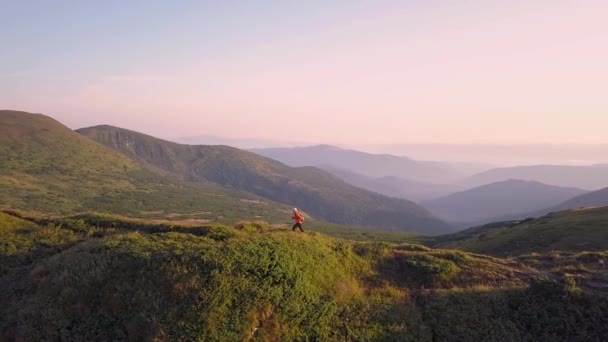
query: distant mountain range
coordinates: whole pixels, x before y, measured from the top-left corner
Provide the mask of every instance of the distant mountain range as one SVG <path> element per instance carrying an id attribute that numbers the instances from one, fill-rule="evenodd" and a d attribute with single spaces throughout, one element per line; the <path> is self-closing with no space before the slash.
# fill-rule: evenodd
<path id="1" fill-rule="evenodd" d="M 251 193 L 278 202 L 287 204 L 301 208 L 313 216 L 333 223 L 350 224 L 428 234 L 437 234 L 450 231 L 450 227 L 440 220 L 434 217 L 425 209 L 410 201 L 392 198 L 367 191 L 348 184 L 326 172 L 313 167 L 290 167 L 271 159 L 260 156 L 254 153 L 226 146 L 197 146 L 177 144 L 125 129 L 108 126 L 99 126 L 77 130 L 78 132 L 155 170 L 175 176 L 190 182 L 212 182 L 226 188 Z"/>
<path id="2" fill-rule="evenodd" d="M 422 205 L 438 216 L 450 222 L 456 222 L 472 224 L 484 223 L 500 217 L 516 217 L 525 213 L 552 207 L 587 192 L 581 189 L 552 186 L 532 181 L 508 180 L 478 187 L 422 203 Z"/>
<path id="3" fill-rule="evenodd" d="M 608 206 L 608 187 L 600 190 L 591 192 L 585 192 L 582 194 L 566 200 L 556 205 L 555 205 L 537 210 L 501 215 L 483 219 L 474 222 L 470 221 L 465 224 L 461 224 L 454 222 L 450 222 L 457 227 L 471 227 L 494 222 L 521 220 L 529 218 L 537 218 L 555 212 L 585 208 L 602 207 Z"/>
<path id="4" fill-rule="evenodd" d="M 528 144 L 497 144 L 475 143 L 466 144 L 458 143 L 447 144 L 434 143 L 401 144 L 365 146 L 366 150 L 376 153 L 388 153 L 398 155 L 406 155 L 415 159 L 450 161 L 460 161 L 464 160 L 475 161 L 483 161 L 487 163 L 500 165 L 588 165 L 606 163 L 608 155 L 608 144 L 550 144 L 546 143 Z"/>
<path id="5" fill-rule="evenodd" d="M 348 183 L 361 188 L 378 193 L 393 197 L 407 199 L 417 202 L 434 199 L 458 191 L 463 190 L 463 188 L 457 185 L 447 184 L 435 184 L 413 181 L 394 176 L 387 176 L 375 178 L 362 175 L 348 170 L 342 169 L 327 165 L 320 165 L 319 167 L 329 172 Z"/>
<path id="6" fill-rule="evenodd" d="M 190 145 L 226 145 L 243 149 L 260 148 L 267 148 L 273 146 L 299 146 L 303 144 L 302 142 L 295 142 L 278 141 L 271 139 L 240 138 L 232 138 L 210 135 L 198 135 L 194 136 L 179 137 L 171 140 L 178 143 Z"/>
<path id="7" fill-rule="evenodd" d="M 608 167 L 604 165 L 580 166 L 550 165 L 536 165 L 534 166 L 520 166 L 500 168 L 493 169 L 477 174 L 458 183 L 464 186 L 473 187 L 513 179 L 527 180 L 541 182 L 546 184 L 567 187 L 574 187 L 589 190 L 596 190 L 608 187 Z"/>
<path id="8" fill-rule="evenodd" d="M 318 146 L 286 148 L 252 149 L 251 151 L 295 167 L 302 166 L 327 166 L 337 169 L 346 170 L 369 177 L 376 178 L 391 176 L 411 181 L 436 184 L 449 183 L 454 182 L 475 173 L 475 171 L 467 170 L 462 164 L 454 165 L 447 163 L 427 161 L 418 161 L 404 157 L 385 154 L 373 154 L 359 151 L 344 149 L 328 145 L 318 145 Z M 474 168 L 478 173 L 480 169 Z"/>
<path id="9" fill-rule="evenodd" d="M 560 204 L 545 210 L 541 213 L 548 212 L 557 211 L 571 209 L 575 209 L 585 207 L 599 207 L 608 206 L 608 187 L 595 191 L 586 193 L 576 197 L 570 199 Z"/>

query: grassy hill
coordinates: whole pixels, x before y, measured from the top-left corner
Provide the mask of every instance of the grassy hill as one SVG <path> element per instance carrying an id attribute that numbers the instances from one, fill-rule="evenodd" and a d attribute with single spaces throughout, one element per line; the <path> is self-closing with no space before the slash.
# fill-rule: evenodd
<path id="1" fill-rule="evenodd" d="M 231 223 L 244 219 L 262 219 L 273 222 L 289 218 L 289 208 L 252 195 L 228 191 L 212 183 L 189 183 L 170 177 L 162 177 L 127 157 L 72 131 L 58 122 L 44 115 L 13 111 L 0 111 L 0 207 L 30 210 L 54 214 L 64 214 L 91 210 L 152 218 L 170 218 L 175 220 L 208 221 Z"/>
<path id="2" fill-rule="evenodd" d="M 573 198 L 586 192 L 585 190 L 547 185 L 539 182 L 516 180 L 507 180 L 478 187 L 421 203 L 425 207 L 438 216 L 450 222 L 473 223 L 479 222 L 485 223 L 495 217 L 505 217 L 518 218 L 518 214 L 526 213 L 550 207 Z"/>
<path id="3" fill-rule="evenodd" d="M 569 278 L 562 280 L 543 276 L 544 272 L 516 261 L 446 250 L 433 250 L 421 245 L 354 242 L 334 239 L 315 233 L 294 233 L 259 223 L 244 223 L 233 228 L 219 225 L 170 225 L 93 215 L 48 219 L 0 213 L 0 289 L 0 338 L 4 340 L 34 340 L 189 341 L 197 340 L 220 341 L 424 341 L 503 340 L 507 336 L 522 340 L 601 341 L 608 333 L 608 300 L 603 293 L 580 288 Z M 608 261 L 608 255 L 592 254 L 587 259 Z"/>
<path id="4" fill-rule="evenodd" d="M 537 219 L 529 219 L 522 221 L 499 222 L 469 229 L 455 234 L 438 237 L 434 246 L 442 248 L 450 248 L 498 256 L 515 256 L 537 252 L 542 253 L 556 250 L 573 252 L 588 251 L 601 251 L 608 250 L 608 207 L 572 210 L 553 213 Z"/>
<path id="5" fill-rule="evenodd" d="M 154 169 L 193 182 L 213 182 L 228 188 L 252 193 L 277 202 L 284 203 L 301 208 L 317 218 L 335 223 L 383 228 L 430 235 L 449 232 L 451 227 L 434 217 L 425 209 L 410 201 L 392 198 L 374 193 L 349 185 L 326 172 L 312 167 L 290 167 L 278 162 L 253 153 L 226 146 L 197 146 L 177 144 L 125 129 L 108 126 L 98 126 L 77 130 L 82 134 Z"/>

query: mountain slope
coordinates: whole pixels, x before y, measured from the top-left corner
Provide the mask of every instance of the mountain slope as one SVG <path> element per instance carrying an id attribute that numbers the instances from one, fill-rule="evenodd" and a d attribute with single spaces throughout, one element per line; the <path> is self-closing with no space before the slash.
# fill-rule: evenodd
<path id="1" fill-rule="evenodd" d="M 444 184 L 434 184 L 408 180 L 393 176 L 386 176 L 377 178 L 365 176 L 348 170 L 326 165 L 317 166 L 348 183 L 367 190 L 393 197 L 407 199 L 417 202 L 439 198 L 462 189 L 456 185 Z"/>
<path id="2" fill-rule="evenodd" d="M 233 222 L 244 219 L 255 219 L 259 216 L 270 221 L 275 221 L 288 215 L 288 208 L 274 204 L 253 195 L 230 192 L 212 183 L 189 184 L 173 178 L 160 176 L 127 157 L 72 131 L 58 122 L 44 115 L 13 111 L 0 111 L 0 201 L 0 206 L 56 214 L 62 214 L 93 210 L 153 218 L 166 218 L 205 221 Z"/>
<path id="3" fill-rule="evenodd" d="M 496 217 L 513 216 L 553 206 L 586 192 L 580 189 L 551 186 L 537 182 L 516 180 L 508 180 L 501 182 L 495 183 L 448 195 L 444 197 L 422 203 L 422 205 L 438 216 L 448 221 L 468 223 L 479 222 Z"/>
<path id="4" fill-rule="evenodd" d="M 608 186 L 608 168 L 604 165 L 582 166 L 544 165 L 536 165 L 534 166 L 523 166 L 500 168 L 489 170 L 470 177 L 462 181 L 461 184 L 466 186 L 473 187 L 513 179 L 535 181 L 551 185 L 579 188 L 589 190 L 596 190 L 604 188 Z"/>
<path id="5" fill-rule="evenodd" d="M 248 192 L 273 200 L 299 207 L 314 216 L 335 223 L 352 224 L 400 230 L 424 234 L 437 234 L 449 231 L 449 226 L 435 218 L 425 209 L 412 202 L 391 198 L 366 191 L 347 184 L 324 171 L 311 167 L 292 168 L 278 162 L 253 153 L 226 146 L 192 146 L 169 142 L 129 130 L 108 126 L 98 126 L 77 130 L 81 134 L 154 168 L 180 177 L 189 181 L 210 181 L 225 187 Z"/>
<path id="6" fill-rule="evenodd" d="M 561 210 L 574 209 L 584 207 L 597 207 L 608 206 L 608 187 L 603 189 L 583 194 L 579 196 L 573 198 L 562 203 L 547 210 L 549 211 L 556 211 Z"/>
<path id="7" fill-rule="evenodd" d="M 559 204 L 551 207 L 544 208 L 540 210 L 532 211 L 524 213 L 520 213 L 503 216 L 495 217 L 487 222 L 497 222 L 519 220 L 526 218 L 534 218 L 543 216 L 553 212 L 576 209 L 585 208 L 601 207 L 608 206 L 608 187 L 600 190 L 585 193 L 581 195 L 574 197 Z"/>
<path id="8" fill-rule="evenodd" d="M 599 251 L 608 250 L 608 207 L 602 207 L 558 212 L 536 219 L 529 219 L 522 221 L 500 222 L 473 228 L 454 234 L 439 237 L 433 247 L 455 249 L 497 256 L 514 256 L 536 252 L 541 253 L 556 250 L 575 252 L 582 251 Z"/>
<path id="9" fill-rule="evenodd" d="M 225 226 L 167 226 L 144 221 L 119 220 L 97 215 L 83 215 L 39 221 L 35 219 L 20 220 L 0 212 L 0 318 L 0 339 L 4 341 L 410 341 L 502 341 L 512 336 L 524 341 L 602 341 L 608 332 L 608 298 L 582 287 L 586 284 L 535 278 L 543 272 L 510 259 L 501 259 L 455 251 L 433 250 L 420 245 L 353 242 L 334 239 L 316 233 L 296 234 L 262 224 L 243 223 L 233 228 Z M 587 263 L 608 260 L 608 256 L 588 253 L 583 255 Z"/>
<path id="10" fill-rule="evenodd" d="M 433 183 L 445 183 L 454 181 L 466 176 L 463 172 L 456 168 L 451 167 L 447 164 L 436 162 L 417 161 L 408 158 L 391 155 L 367 153 L 353 150 L 349 150 L 327 145 L 305 147 L 285 148 L 252 149 L 253 152 L 279 161 L 291 166 L 313 166 L 326 165 L 336 168 L 349 170 L 370 177 L 377 178 L 387 176 L 394 176 L 410 180 Z"/>

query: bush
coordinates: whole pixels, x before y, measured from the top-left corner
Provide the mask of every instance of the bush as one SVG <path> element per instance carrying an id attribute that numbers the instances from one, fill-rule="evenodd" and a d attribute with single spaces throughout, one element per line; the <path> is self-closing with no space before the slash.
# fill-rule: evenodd
<path id="1" fill-rule="evenodd" d="M 389 256 L 384 258 L 378 267 L 383 277 L 385 277 L 403 286 L 426 286 L 449 280 L 459 272 L 459 268 L 451 261 L 438 258 L 432 255 L 421 253 L 405 253 L 396 251 Z"/>
<path id="2" fill-rule="evenodd" d="M 394 247 L 394 249 L 398 250 L 407 251 L 414 251 L 427 252 L 432 250 L 432 249 L 428 247 L 423 245 L 415 244 L 403 243 L 405 244 L 400 244 Z"/>

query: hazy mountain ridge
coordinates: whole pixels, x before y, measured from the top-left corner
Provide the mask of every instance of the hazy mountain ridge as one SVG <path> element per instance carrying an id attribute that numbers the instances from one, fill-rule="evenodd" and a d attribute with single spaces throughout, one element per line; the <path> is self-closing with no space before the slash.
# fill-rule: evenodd
<path id="1" fill-rule="evenodd" d="M 470 177 L 460 182 L 462 185 L 472 187 L 512 179 L 535 181 L 551 185 L 566 187 L 573 187 L 588 190 L 596 190 L 604 188 L 608 186 L 608 168 L 602 165 L 584 166 L 554 165 L 534 165 L 530 166 L 518 166 L 492 169 Z"/>
<path id="2" fill-rule="evenodd" d="M 435 184 L 413 181 L 394 176 L 387 176 L 376 178 L 365 176 L 352 171 L 338 168 L 328 165 L 317 166 L 323 169 L 350 184 L 371 191 L 393 197 L 406 199 L 418 202 L 432 199 L 447 195 L 463 189 L 459 186 L 450 184 Z"/>
<path id="3" fill-rule="evenodd" d="M 608 187 L 600 190 L 586 193 L 571 199 L 554 207 L 547 209 L 553 211 L 570 209 L 574 209 L 582 207 L 597 207 L 608 206 Z"/>
<path id="4" fill-rule="evenodd" d="M 386 154 L 373 154 L 359 151 L 344 149 L 328 145 L 317 145 L 317 146 L 286 148 L 252 149 L 256 153 L 282 162 L 291 166 L 313 166 L 326 165 L 341 169 L 345 169 L 369 177 L 376 178 L 388 176 L 394 176 L 414 181 L 433 183 L 444 183 L 456 181 L 468 175 L 458 167 L 453 167 L 446 163 L 427 161 L 418 161 L 405 157 Z"/>
<path id="5" fill-rule="evenodd" d="M 552 207 L 544 208 L 543 209 L 530 212 L 495 217 L 490 220 L 492 222 L 508 221 L 521 220 L 525 218 L 537 218 L 554 212 L 584 208 L 603 207 L 608 206 L 608 187 L 597 191 L 587 192 L 581 195 L 572 198 Z"/>
<path id="6" fill-rule="evenodd" d="M 551 207 L 587 192 L 581 189 L 552 186 L 538 182 L 517 180 L 508 180 L 478 187 L 448 195 L 444 197 L 421 203 L 425 207 L 440 217 L 448 221 L 472 224 L 482 222 L 488 222 L 498 217 L 518 217 L 530 212 Z"/>
<path id="7" fill-rule="evenodd" d="M 249 152 L 226 146 L 183 145 L 166 141 L 129 130 L 108 126 L 97 126 L 78 130 L 81 134 L 154 168 L 168 172 L 189 181 L 210 181 L 226 187 L 255 194 L 276 201 L 300 207 L 315 217 L 337 223 L 354 224 L 381 228 L 396 229 L 423 234 L 435 234 L 449 231 L 449 226 L 434 217 L 425 209 L 410 201 L 390 198 L 351 186 L 324 171 L 311 167 L 290 167 L 271 159 Z"/>

